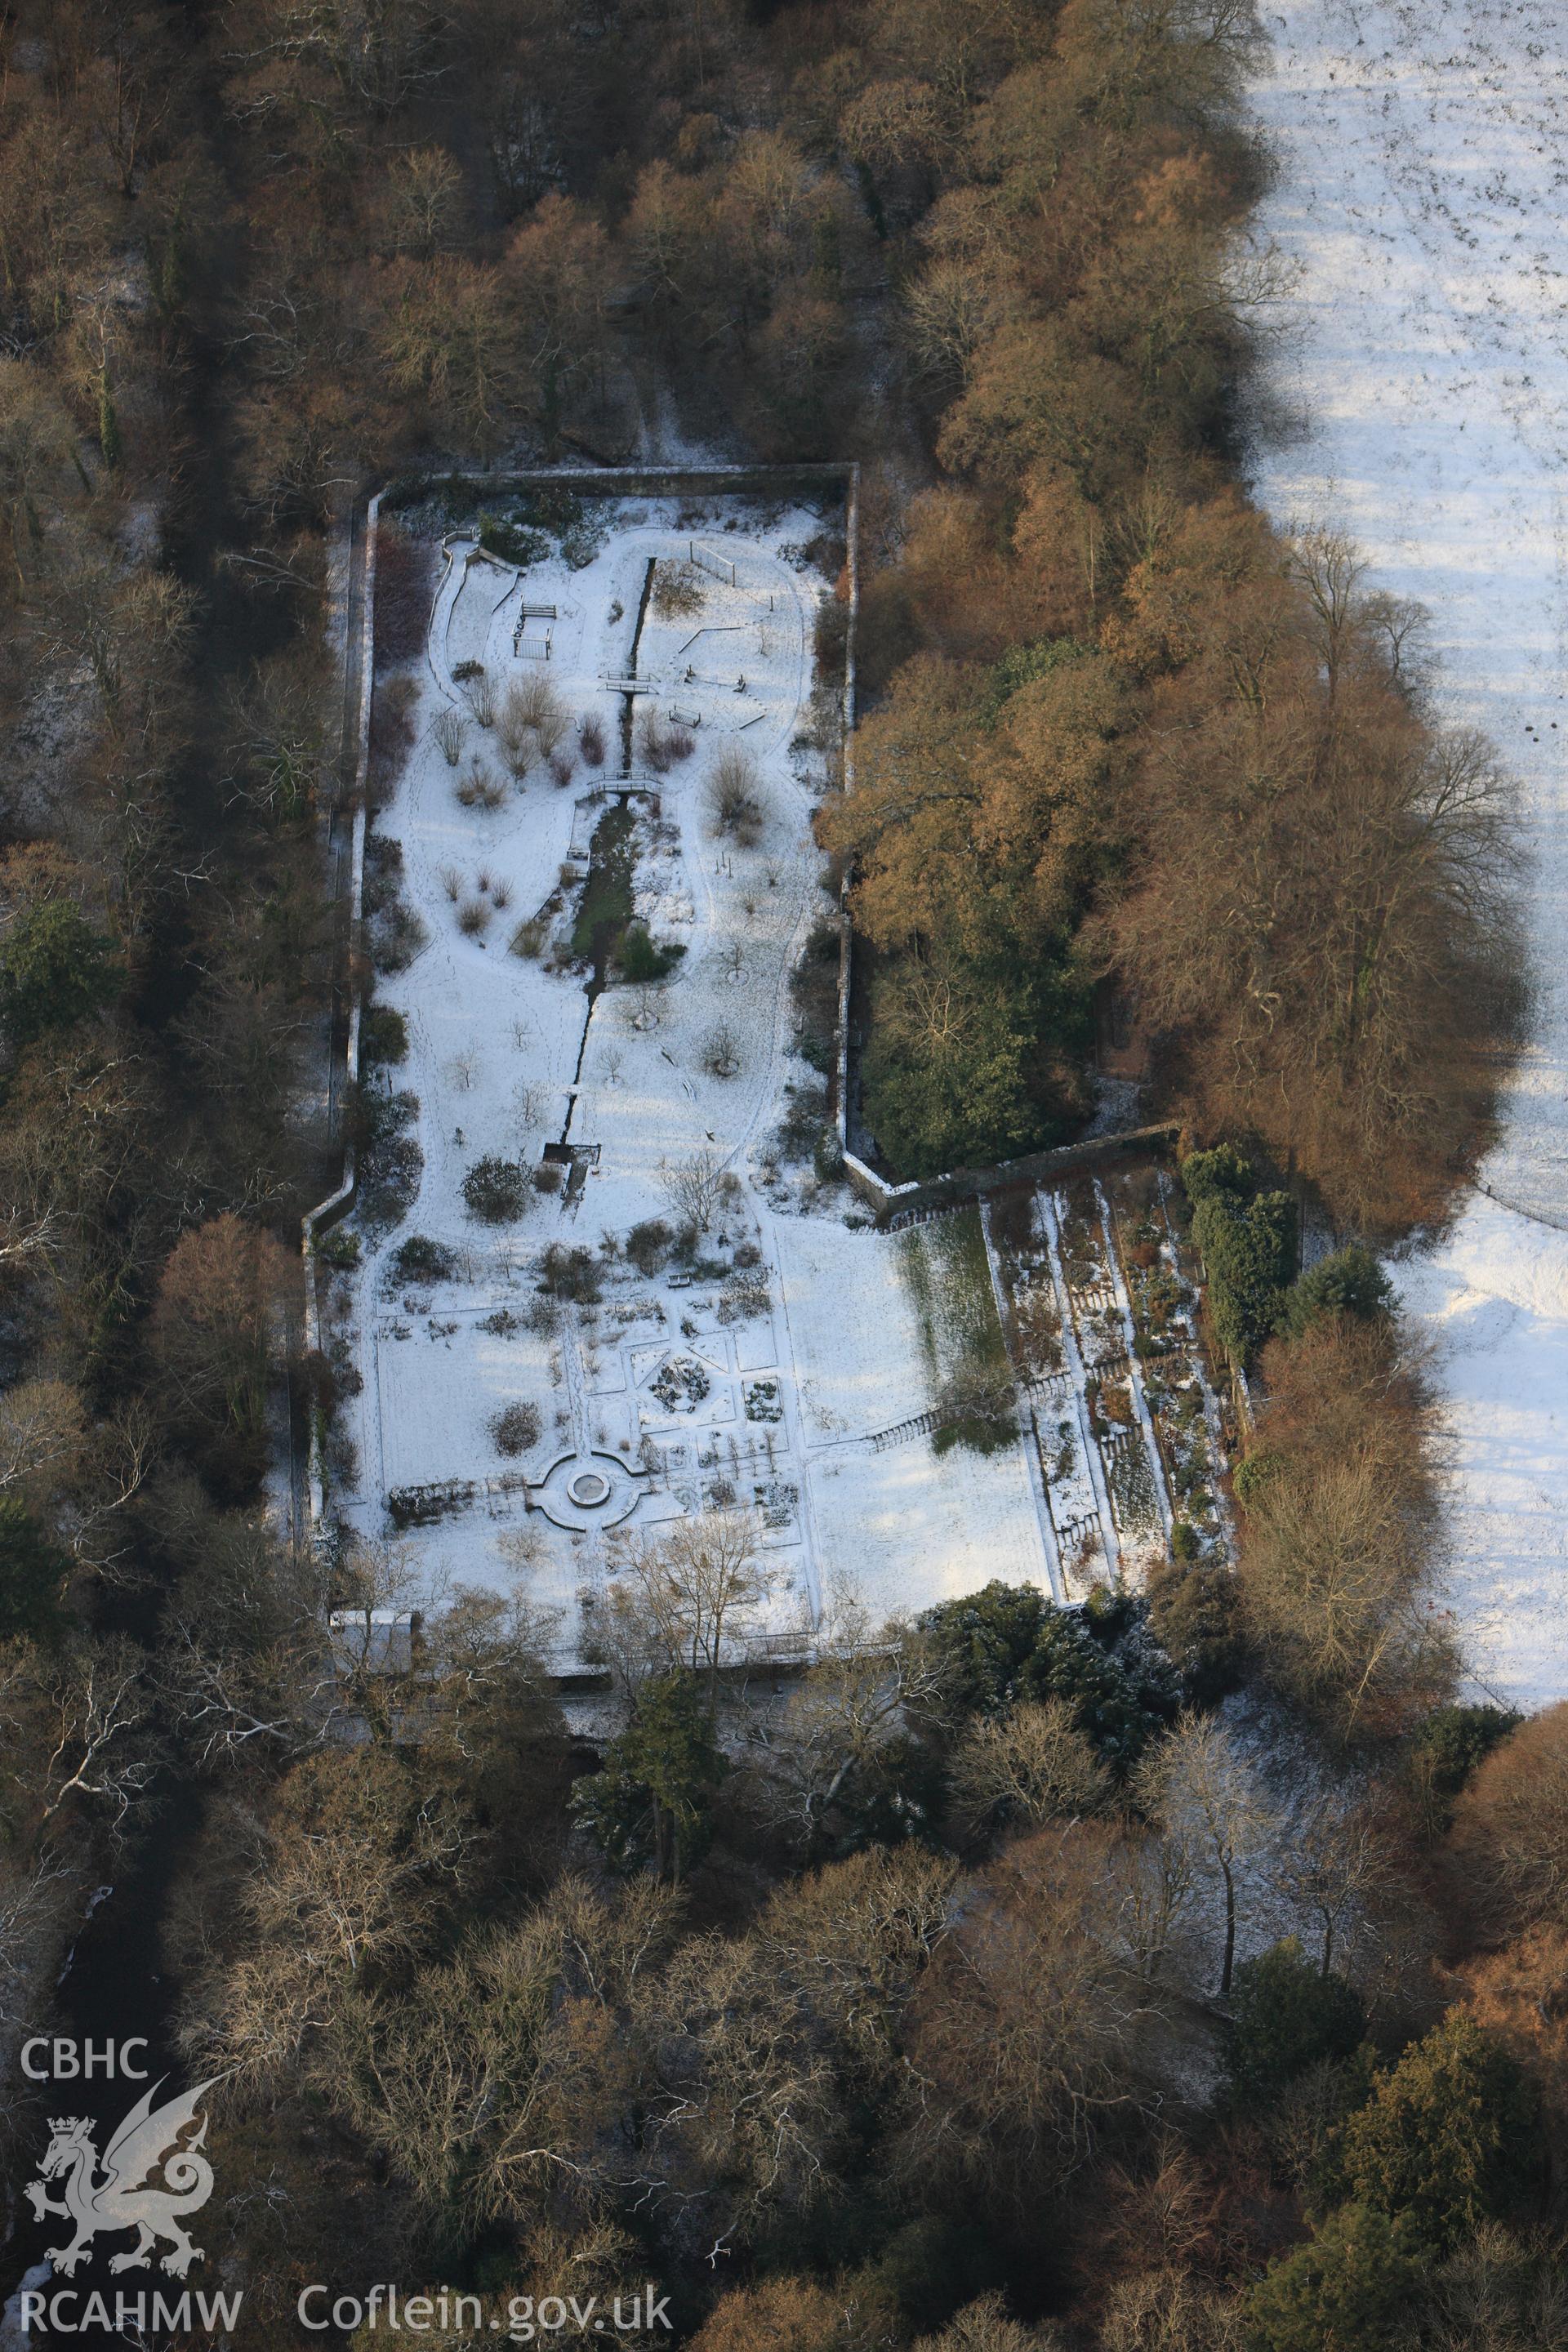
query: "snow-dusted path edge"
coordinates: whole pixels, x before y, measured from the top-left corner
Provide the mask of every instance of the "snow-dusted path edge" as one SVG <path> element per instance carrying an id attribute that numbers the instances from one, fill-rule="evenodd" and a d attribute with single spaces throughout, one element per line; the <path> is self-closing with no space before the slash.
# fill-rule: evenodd
<path id="1" fill-rule="evenodd" d="M 1263 13 L 1272 48 L 1254 93 L 1255 114 L 1279 154 L 1279 174 L 1256 225 L 1301 267 L 1273 387 L 1307 421 L 1300 442 L 1258 447 L 1254 486 L 1277 520 L 1331 520 L 1356 535 L 1384 586 L 1424 602 L 1451 715 L 1487 729 L 1522 783 L 1534 861 L 1531 920 L 1539 994 L 1531 1045 L 1510 1089 L 1501 1139 L 1481 1175 L 1497 1200 L 1474 1194 L 1447 1240 L 1395 1268 L 1409 1313 L 1431 1341 L 1452 1437 L 1452 1593 L 1477 1688 L 1531 1708 L 1568 1697 L 1568 1235 L 1556 1222 L 1568 1216 L 1568 67 L 1560 0 L 1419 0 L 1419 5 L 1290 0 Z"/>

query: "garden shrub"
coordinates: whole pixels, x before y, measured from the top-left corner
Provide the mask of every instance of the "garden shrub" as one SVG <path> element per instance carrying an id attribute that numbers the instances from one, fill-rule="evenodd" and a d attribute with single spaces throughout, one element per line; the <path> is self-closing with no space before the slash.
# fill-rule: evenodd
<path id="1" fill-rule="evenodd" d="M 498 1451 L 507 1457 L 516 1457 L 539 1443 L 542 1433 L 542 1419 L 538 1407 L 531 1402 L 517 1400 L 490 1420 L 490 1432 Z"/>
<path id="2" fill-rule="evenodd" d="M 1190 1521 L 1177 1519 L 1172 1532 L 1172 1561 L 1152 1569 L 1147 1582 L 1151 1629 L 1180 1673 L 1185 1696 L 1194 1706 L 1210 1706 L 1239 1685 L 1245 1649 L 1240 1628 L 1240 1590 L 1235 1575 L 1226 1565 L 1205 1566 L 1196 1563 L 1197 1535 Z"/>
<path id="3" fill-rule="evenodd" d="M 1359 2046 L 1364 2028 L 1364 2009 L 1358 1992 L 1342 1976 L 1325 1972 L 1306 1956 L 1298 1938 L 1289 1937 L 1237 1967 L 1234 1981 L 1232 2027 L 1226 2062 L 1237 2101 L 1256 2111 L 1298 2076 L 1323 2060 L 1347 2059 Z"/>
<path id="4" fill-rule="evenodd" d="M 1217 1339 L 1234 1361 L 1244 1368 L 1282 1319 L 1297 1253 L 1297 1214 L 1291 1195 L 1282 1191 L 1259 1192 L 1251 1165 L 1229 1146 L 1190 1155 L 1182 1167 L 1183 1182 L 1194 1205 L 1194 1238 L 1204 1260 L 1208 1282 L 1209 1309 Z"/>
<path id="5" fill-rule="evenodd" d="M 493 1154 L 479 1159 L 461 1180 L 461 1193 L 469 1214 L 483 1223 L 499 1224 L 521 1219 L 530 1206 L 532 1190 L 528 1171 L 521 1164 Z"/>
<path id="6" fill-rule="evenodd" d="M 1192 1152 L 1181 1162 L 1181 1174 L 1184 1191 L 1194 1208 L 1203 1201 L 1218 1196 L 1240 1202 L 1250 1198 L 1257 1190 L 1256 1177 L 1250 1162 L 1231 1145 L 1222 1144 L 1210 1150 Z"/>
<path id="7" fill-rule="evenodd" d="M 487 552 L 521 570 L 547 558 L 552 551 L 551 541 L 544 531 L 521 527 L 488 511 L 479 517 L 479 544 Z"/>
<path id="8" fill-rule="evenodd" d="M 661 559 L 656 565 L 651 601 L 654 613 L 661 619 L 669 620 L 694 615 L 704 606 L 706 587 L 702 572 L 689 560 Z"/>
<path id="9" fill-rule="evenodd" d="M 1258 1445 L 1244 1457 L 1233 1472 L 1233 1488 L 1237 1500 L 1246 1507 L 1250 1507 L 1272 1480 L 1287 1468 L 1284 1454 L 1267 1446 Z"/>
<path id="10" fill-rule="evenodd" d="M 455 1252 L 447 1245 L 420 1234 L 406 1238 L 397 1250 L 392 1262 L 393 1276 L 397 1283 L 435 1282 L 451 1279 L 457 1275 L 458 1262 Z"/>
<path id="11" fill-rule="evenodd" d="M 759 1265 L 747 1267 L 738 1265 L 728 1274 L 719 1309 L 721 1320 L 753 1318 L 769 1312 L 772 1305 L 771 1283 L 767 1268 Z"/>
<path id="12" fill-rule="evenodd" d="M 686 952 L 684 943 L 656 944 L 643 923 L 635 920 L 626 926 L 616 950 L 616 963 L 622 978 L 631 984 L 649 984 L 665 979 Z"/>
<path id="13" fill-rule="evenodd" d="M 1394 1286 L 1371 1251 L 1352 1244 L 1333 1254 L 1305 1272 L 1294 1284 L 1286 1300 L 1283 1327 L 1291 1337 L 1299 1336 L 1314 1322 L 1327 1316 L 1348 1314 L 1366 1321 L 1388 1314 L 1394 1299 Z"/>
<path id="14" fill-rule="evenodd" d="M 348 1107 L 358 1153 L 357 1212 L 361 1223 L 372 1234 L 389 1229 L 406 1214 L 416 1198 L 423 1172 L 424 1156 L 416 1135 L 410 1131 L 418 1111 L 418 1097 L 409 1089 L 392 1091 L 363 1087 L 352 1093 Z"/>
<path id="15" fill-rule="evenodd" d="M 768 803 L 763 792 L 755 761 L 745 749 L 731 745 L 722 750 L 705 787 L 710 824 L 716 835 L 731 837 L 742 846 L 752 846 L 760 839 L 768 813 Z"/>
<path id="16" fill-rule="evenodd" d="M 668 1257 L 675 1237 L 671 1228 L 663 1219 L 654 1218 L 639 1222 L 629 1230 L 625 1245 L 626 1255 L 645 1277 L 656 1276 Z"/>
<path id="17" fill-rule="evenodd" d="M 829 1127 L 819 1135 L 813 1150 L 813 1171 L 818 1181 L 826 1185 L 837 1182 L 844 1173 L 844 1154 L 837 1135 Z"/>
<path id="18" fill-rule="evenodd" d="M 406 1058 L 408 1048 L 407 1030 L 405 1016 L 394 1007 L 373 1003 L 364 1007 L 361 1021 L 360 1044 L 362 1066 L 368 1068 L 402 1064 Z"/>
<path id="19" fill-rule="evenodd" d="M 585 1247 L 552 1243 L 542 1259 L 540 1289 L 550 1297 L 580 1304 L 595 1304 L 600 1296 L 600 1267 L 594 1253 Z"/>

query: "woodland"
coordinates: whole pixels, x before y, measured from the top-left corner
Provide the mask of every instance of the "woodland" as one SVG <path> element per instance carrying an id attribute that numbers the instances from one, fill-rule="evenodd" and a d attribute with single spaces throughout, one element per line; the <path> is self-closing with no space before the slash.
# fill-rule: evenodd
<path id="1" fill-rule="evenodd" d="M 1242 0 L 36 0 L 0 10 L 0 2134 L 19 2189 L 47 2126 L 20 2050 L 77 2015 L 68 1955 L 102 1886 L 153 1937 L 161 2017 L 98 2007 L 216 2096 L 208 2267 L 245 2294 L 236 2347 L 350 2339 L 300 2328 L 301 2284 L 579 2296 L 656 2282 L 673 2316 L 636 2338 L 729 2352 L 1351 2352 L 1568 2346 L 1561 2186 L 1568 2144 L 1568 1706 L 1529 1719 L 1458 1698 L 1463 1659 L 1440 1604 L 1443 1460 L 1425 1378 L 1371 1248 L 1437 1219 L 1481 1142 L 1522 1003 L 1510 786 L 1487 743 L 1438 723 L 1420 625 L 1331 532 L 1277 533 L 1241 488 L 1241 422 L 1280 266 L 1247 231 L 1267 168 L 1237 106 L 1261 30 Z M 1211 1333 L 1257 1400 L 1235 1486 L 1235 1568 L 1187 1561 L 1069 1612 L 983 1561 L 974 1595 L 887 1627 L 836 1622 L 808 1671 L 742 1684 L 722 1659 L 757 1563 L 727 1526 L 647 1548 L 624 1602 L 593 1738 L 548 1679 L 527 1614 L 469 1598 L 431 1620 L 409 1687 L 328 1654 L 325 1612 L 367 1597 L 376 1561 L 287 1539 L 263 1481 L 331 1373 L 303 1351 L 298 1219 L 337 1179 L 322 1100 L 343 937 L 329 827 L 343 795 L 341 580 L 349 515 L 399 471 L 689 451 L 860 463 L 859 695 L 853 781 L 816 817 L 861 947 L 864 1118 L 901 1172 L 995 1160 L 1077 1133 L 1092 1109 L 1096 1028 L 1120 1006 L 1147 1057 L 1147 1109 L 1182 1122 L 1183 1192 L 1208 1271 Z M 393 552 L 378 630 L 422 609 Z M 379 709 L 374 756 L 396 760 L 398 711 Z M 1300 1220 L 1333 1245 L 1299 1275 Z"/>

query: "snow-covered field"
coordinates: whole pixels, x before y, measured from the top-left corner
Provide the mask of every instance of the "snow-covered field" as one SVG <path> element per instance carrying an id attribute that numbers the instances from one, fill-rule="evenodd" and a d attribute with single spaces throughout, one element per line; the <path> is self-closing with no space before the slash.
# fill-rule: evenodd
<path id="1" fill-rule="evenodd" d="M 1258 226 L 1301 267 L 1275 371 L 1278 390 L 1306 421 L 1303 440 L 1258 448 L 1256 487 L 1276 518 L 1338 521 L 1356 535 L 1385 587 L 1425 603 L 1451 711 L 1490 733 L 1524 786 L 1534 859 L 1531 924 L 1539 992 L 1531 1047 L 1510 1091 L 1502 1139 L 1450 1238 L 1398 1269 L 1406 1303 L 1434 1343 L 1455 1440 L 1453 1601 L 1479 1686 L 1529 1707 L 1568 1696 L 1568 58 L 1562 0 L 1422 0 L 1414 5 L 1295 0 L 1263 12 L 1271 47 L 1254 100 L 1281 167 Z"/>

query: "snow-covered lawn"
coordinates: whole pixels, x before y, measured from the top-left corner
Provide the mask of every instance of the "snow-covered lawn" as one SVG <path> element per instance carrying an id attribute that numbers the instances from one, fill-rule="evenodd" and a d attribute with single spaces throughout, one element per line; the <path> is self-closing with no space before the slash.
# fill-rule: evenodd
<path id="1" fill-rule="evenodd" d="M 1500 1143 L 1451 1236 L 1397 1269 L 1407 1305 L 1433 1342 L 1455 1443 L 1453 1599 L 1479 1686 L 1526 1706 L 1568 1697 L 1568 59 L 1562 0 L 1421 0 L 1418 5 L 1294 0 L 1263 13 L 1272 48 L 1254 100 L 1281 166 L 1258 226 L 1301 266 L 1276 387 L 1307 420 L 1303 441 L 1258 449 L 1256 484 L 1273 514 L 1343 523 L 1373 559 L 1379 583 L 1426 604 L 1452 714 L 1489 732 L 1523 783 L 1534 857 L 1531 922 L 1538 990 L 1531 1046 L 1509 1093 Z"/>

